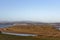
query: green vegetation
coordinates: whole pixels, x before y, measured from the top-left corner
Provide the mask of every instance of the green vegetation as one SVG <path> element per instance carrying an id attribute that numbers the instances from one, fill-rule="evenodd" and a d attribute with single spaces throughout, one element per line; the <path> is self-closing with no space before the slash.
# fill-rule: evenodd
<path id="1" fill-rule="evenodd" d="M 19 37 L 21 36 L 10 35 L 4 34 L 0 34 L 0 40 L 33 40 L 35 38 L 29 37 L 21 37 L 23 36 Z"/>
<path id="2" fill-rule="evenodd" d="M 51 37 L 44 38 L 40 38 L 29 36 L 24 37 L 26 36 L 20 36 L 10 35 L 4 34 L 0 34 L 0 40 L 60 40 L 59 36 L 58 38 L 56 37 L 57 38 Z"/>

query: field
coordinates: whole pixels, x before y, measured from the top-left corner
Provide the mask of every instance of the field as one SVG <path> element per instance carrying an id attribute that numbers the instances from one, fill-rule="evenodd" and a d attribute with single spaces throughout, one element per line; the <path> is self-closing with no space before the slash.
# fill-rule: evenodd
<path id="1" fill-rule="evenodd" d="M 23 36 L 18 36 L 12 35 L 0 34 L 0 40 L 60 40 L 60 38 L 49 37 L 45 38 L 39 38 L 28 36 L 27 37 Z"/>
<path id="2" fill-rule="evenodd" d="M 19 33 L 23 33 L 32 34 L 36 34 L 38 36 L 26 36 L 28 37 L 24 36 L 16 36 L 3 34 L 0 34 L 0 39 L 2 40 L 6 40 L 4 39 L 9 40 L 60 40 L 60 30 L 57 30 L 54 26 L 47 24 L 43 25 L 17 25 L 5 28 L 4 27 L 2 31 L 6 32 Z"/>
<path id="3" fill-rule="evenodd" d="M 12 35 L 0 34 L 0 40 L 35 40 L 35 38 L 29 37 L 24 37 L 16 36 Z"/>
<path id="4" fill-rule="evenodd" d="M 16 33 L 20 33 L 33 34 L 37 34 L 39 37 L 39 35 L 42 36 L 49 36 L 60 37 L 60 30 L 57 30 L 54 26 L 50 25 L 16 25 L 11 27 L 5 28 L 2 30 L 5 32 L 11 32 Z"/>

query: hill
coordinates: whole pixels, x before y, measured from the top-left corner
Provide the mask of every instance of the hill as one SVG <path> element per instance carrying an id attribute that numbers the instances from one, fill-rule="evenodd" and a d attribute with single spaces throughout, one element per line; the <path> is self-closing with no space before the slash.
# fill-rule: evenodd
<path id="1" fill-rule="evenodd" d="M 60 30 L 57 30 L 54 26 L 47 24 L 43 24 L 45 25 L 17 25 L 6 28 L 3 28 L 3 31 L 6 32 L 19 33 L 24 33 L 33 34 L 37 34 L 39 36 L 48 37 L 52 36 L 53 37 L 60 37 Z"/>

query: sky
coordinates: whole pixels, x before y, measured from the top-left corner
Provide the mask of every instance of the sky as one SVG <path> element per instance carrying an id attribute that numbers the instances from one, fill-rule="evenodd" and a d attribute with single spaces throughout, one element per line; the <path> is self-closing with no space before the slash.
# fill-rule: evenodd
<path id="1" fill-rule="evenodd" d="M 45 22 L 60 22 L 60 0 L 0 0 L 0 21 L 32 21 Z"/>

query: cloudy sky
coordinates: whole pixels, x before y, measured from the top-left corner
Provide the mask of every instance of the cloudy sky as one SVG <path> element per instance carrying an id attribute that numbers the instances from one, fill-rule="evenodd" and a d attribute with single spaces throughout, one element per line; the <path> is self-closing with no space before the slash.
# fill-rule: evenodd
<path id="1" fill-rule="evenodd" d="M 28 21 L 26 20 L 31 21 L 35 21 L 48 22 L 60 22 L 60 0 L 0 0 L 0 21 Z"/>

